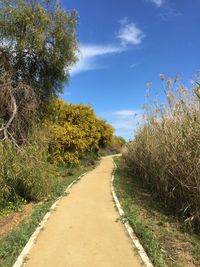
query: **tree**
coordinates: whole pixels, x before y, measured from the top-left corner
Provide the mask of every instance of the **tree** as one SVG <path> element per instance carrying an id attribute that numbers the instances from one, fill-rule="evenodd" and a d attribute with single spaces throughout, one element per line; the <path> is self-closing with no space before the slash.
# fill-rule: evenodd
<path id="1" fill-rule="evenodd" d="M 64 11 L 56 1 L 50 0 L 43 1 L 35 0 L 1 0 L 0 7 L 0 104 L 0 140 L 11 140 L 17 146 L 23 143 L 27 137 L 39 108 L 41 113 L 44 102 L 61 92 L 63 87 L 64 82 L 69 80 L 69 67 L 76 62 L 76 52 L 78 48 L 76 37 L 77 14 L 75 11 L 69 12 Z"/>
<path id="2" fill-rule="evenodd" d="M 5 71 L 3 67 L 2 68 L 0 64 L 0 141 L 12 141 L 17 147 L 26 140 L 28 134 L 32 126 L 35 119 L 36 110 L 37 110 L 39 103 L 37 96 L 34 91 L 32 87 L 22 82 L 18 82 L 18 85 L 14 84 L 14 82 L 11 78 L 9 73 Z"/>
<path id="3" fill-rule="evenodd" d="M 49 97 L 58 93 L 62 92 L 64 82 L 69 81 L 69 69 L 76 61 L 76 52 L 78 48 L 76 37 L 77 14 L 76 11 L 67 12 L 62 9 L 58 1 L 48 0 L 44 1 L 34 0 L 1 0 L 0 9 L 0 63 L 4 65 L 5 70 L 10 72 L 15 83 L 23 82 L 34 88 L 37 94 L 42 101 Z"/>

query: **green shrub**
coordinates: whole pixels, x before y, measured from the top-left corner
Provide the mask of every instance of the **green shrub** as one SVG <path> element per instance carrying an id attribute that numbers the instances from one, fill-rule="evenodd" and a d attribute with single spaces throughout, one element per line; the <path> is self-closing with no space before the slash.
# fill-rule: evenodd
<path id="1" fill-rule="evenodd" d="M 19 197 L 29 201 L 32 200 L 40 200 L 44 197 L 47 196 L 51 189 L 53 183 L 57 177 L 57 173 L 54 166 L 47 161 L 48 156 L 47 149 L 47 145 L 43 142 L 41 140 L 40 136 L 36 136 L 40 141 L 33 140 L 28 144 L 24 145 L 20 150 L 16 149 L 12 144 L 0 142 L 0 201 L 1 203 L 9 201 L 16 201 Z"/>

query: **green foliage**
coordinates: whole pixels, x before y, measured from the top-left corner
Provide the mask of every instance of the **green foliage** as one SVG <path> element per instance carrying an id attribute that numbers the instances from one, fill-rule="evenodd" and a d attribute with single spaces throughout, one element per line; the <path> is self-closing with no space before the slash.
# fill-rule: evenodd
<path id="1" fill-rule="evenodd" d="M 168 105 L 159 107 L 157 103 L 155 105 L 155 111 L 151 113 L 147 113 L 145 124 L 139 129 L 135 139 L 129 144 L 124 152 L 123 156 L 127 164 L 135 175 L 147 183 L 157 197 L 169 208 L 185 222 L 190 229 L 200 229 L 200 160 L 200 109 L 199 86 L 192 91 L 180 86 L 174 91 L 172 79 L 167 80 L 167 88 L 165 92 L 167 97 Z"/>
<path id="2" fill-rule="evenodd" d="M 76 28 L 78 17 L 75 11 L 68 12 L 62 9 L 57 0 L 2 0 L 0 5 L 0 102 L 4 103 L 0 107 L 0 156 L 1 160 L 0 165 L 0 202 L 3 207 L 7 201 L 16 202 L 21 199 L 30 200 L 39 200 L 48 195 L 56 176 L 54 163 L 59 164 L 76 165 L 80 160 L 93 162 L 99 148 L 107 146 L 111 141 L 114 129 L 104 121 L 98 118 L 90 106 L 66 104 L 55 96 L 62 91 L 64 82 L 69 81 L 69 71 L 71 67 L 77 60 L 76 56 L 78 49 L 76 37 Z M 31 134 L 39 123 L 43 133 L 37 132 L 34 138 Z"/>
<path id="3" fill-rule="evenodd" d="M 25 145 L 18 150 L 11 144 L 6 142 L 4 143 L 0 143 L 0 159 L 1 157 L 0 166 L 0 199 L 1 205 L 10 201 L 16 202 L 20 198 L 30 201 L 31 200 L 40 200 L 48 195 L 50 191 L 53 184 L 57 178 L 57 173 L 54 166 L 47 162 L 48 155 L 47 150 L 47 145 L 42 140 L 42 134 L 36 136 L 40 140 L 38 141 L 33 139 L 30 143 Z"/>
<path id="4" fill-rule="evenodd" d="M 68 104 L 56 98 L 57 93 L 62 92 L 64 82 L 69 81 L 69 70 L 76 61 L 78 46 L 76 38 L 76 28 L 78 17 L 75 11 L 68 12 L 62 9 L 57 0 L 2 0 L 0 4 L 0 100 L 1 104 L 0 109 L 0 208 L 14 209 L 16 204 L 22 201 L 37 201 L 47 197 L 54 182 L 57 178 L 54 163 L 61 165 L 65 163 L 68 167 L 79 163 L 79 159 L 83 162 L 93 164 L 97 156 L 97 152 L 100 147 L 106 147 L 111 141 L 113 134 L 113 128 L 104 121 L 98 118 L 90 106 Z M 43 130 L 34 132 L 38 124 Z"/>
<path id="5" fill-rule="evenodd" d="M 48 97 L 57 93 L 62 92 L 63 82 L 67 81 L 69 77 L 69 69 L 76 61 L 77 44 L 75 31 L 77 22 L 77 14 L 75 11 L 67 12 L 63 10 L 57 1 L 21 0 L 2 0 L 0 11 L 0 37 L 1 41 L 0 48 L 0 63 L 2 63 L 7 71 L 13 73 L 13 77 L 16 82 L 22 81 L 31 86 L 35 89 L 40 98 L 44 100 Z"/>
<path id="6" fill-rule="evenodd" d="M 24 198 L 18 197 L 15 200 L 15 202 L 11 201 L 6 201 L 6 202 L 4 201 L 0 203 L 0 216 L 4 216 L 8 214 L 13 211 L 21 211 L 21 206 L 24 204 L 26 204 L 26 200 L 22 199 Z"/>

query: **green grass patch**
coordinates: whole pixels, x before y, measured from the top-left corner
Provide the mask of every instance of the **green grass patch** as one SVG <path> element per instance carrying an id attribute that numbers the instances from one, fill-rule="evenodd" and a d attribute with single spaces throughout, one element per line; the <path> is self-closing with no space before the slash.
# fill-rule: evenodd
<path id="1" fill-rule="evenodd" d="M 171 216 L 169 211 L 154 199 L 153 195 L 150 193 L 141 180 L 134 178 L 127 167 L 125 167 L 122 161 L 118 157 L 114 158 L 117 167 L 114 183 L 115 190 L 125 213 L 125 217 L 129 222 L 153 263 L 157 267 L 189 267 L 200 266 L 200 236 L 186 232 L 182 223 L 179 222 L 176 218 Z"/>
<path id="2" fill-rule="evenodd" d="M 60 167 L 61 178 L 59 180 L 54 186 L 48 198 L 43 202 L 36 207 L 28 221 L 24 222 L 16 229 L 12 231 L 0 240 L 0 267 L 11 267 L 16 260 L 18 256 L 29 239 L 43 218 L 46 213 L 50 210 L 50 208 L 57 198 L 64 194 L 64 192 L 68 185 L 74 181 L 80 175 L 84 172 L 91 170 L 93 167 L 90 166 L 88 167 L 79 166 L 79 167 L 73 170 L 65 167 Z"/>
<path id="3" fill-rule="evenodd" d="M 21 211 L 21 206 L 24 204 L 26 204 L 26 200 L 25 200 L 22 198 L 18 197 L 15 202 L 11 201 L 6 202 L 6 201 L 0 203 L 0 216 L 4 216 L 8 214 L 13 211 Z"/>

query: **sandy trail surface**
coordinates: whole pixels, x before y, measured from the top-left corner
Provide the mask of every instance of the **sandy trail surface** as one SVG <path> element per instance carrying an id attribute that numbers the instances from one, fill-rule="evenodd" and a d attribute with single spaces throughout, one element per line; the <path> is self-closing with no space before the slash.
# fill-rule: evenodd
<path id="1" fill-rule="evenodd" d="M 114 166 L 113 161 L 111 157 L 105 157 L 95 169 L 87 174 L 76 184 L 70 190 L 70 194 L 62 198 L 57 207 L 47 222 L 44 229 L 40 234 L 31 250 L 27 261 L 23 266 L 30 267 L 120 267 L 139 267 L 143 266 L 137 252 L 128 236 L 122 223 L 118 220 L 119 216 L 114 206 L 111 193 L 111 177 Z"/>

